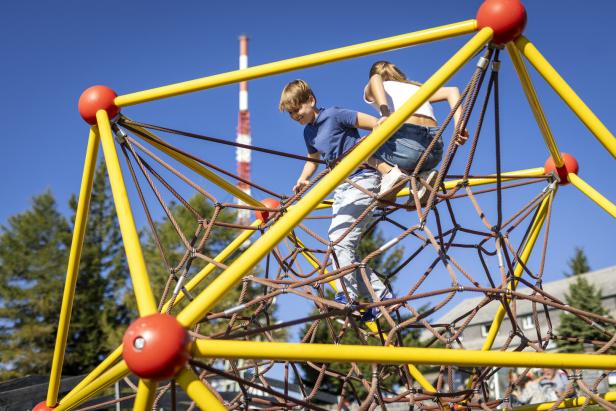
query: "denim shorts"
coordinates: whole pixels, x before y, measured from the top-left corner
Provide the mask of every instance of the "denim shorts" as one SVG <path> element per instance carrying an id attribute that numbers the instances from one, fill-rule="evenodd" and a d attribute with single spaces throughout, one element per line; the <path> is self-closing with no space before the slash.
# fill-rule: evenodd
<path id="1" fill-rule="evenodd" d="M 412 124 L 405 124 L 382 145 L 372 156 L 393 166 L 397 164 L 400 169 L 407 171 L 413 171 L 428 146 L 438 131 L 438 127 L 432 127 L 420 126 Z M 443 145 L 442 138 L 439 138 L 428 157 L 424 163 L 421 171 L 435 168 L 442 159 Z"/>

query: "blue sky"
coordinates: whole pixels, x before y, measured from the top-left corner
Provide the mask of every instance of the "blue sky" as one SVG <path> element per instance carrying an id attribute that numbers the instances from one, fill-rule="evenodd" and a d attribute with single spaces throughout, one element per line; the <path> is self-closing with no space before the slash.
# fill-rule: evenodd
<path id="1" fill-rule="evenodd" d="M 29 207 L 31 197 L 50 188 L 63 211 L 68 213 L 67 198 L 79 188 L 88 129 L 77 113 L 77 101 L 82 91 L 93 84 L 105 84 L 123 94 L 236 69 L 240 33 L 250 36 L 250 66 L 473 18 L 481 1 L 389 1 L 387 9 L 372 1 L 338 1 L 325 4 L 272 1 L 202 2 L 130 1 L 89 2 L 68 0 L 59 2 L 3 2 L 0 9 L 0 45 L 4 62 L 0 65 L 2 133 L 1 189 L 4 194 L 0 212 L 0 223 Z M 616 51 L 612 42 L 616 3 L 606 0 L 581 7 L 578 0 L 527 1 L 528 23 L 525 33 L 611 131 L 616 130 L 613 99 L 616 89 L 613 79 Z M 360 97 L 372 61 L 385 58 L 398 64 L 411 78 L 423 81 L 466 41 L 464 37 L 252 81 L 249 86 L 253 143 L 303 155 L 304 151 L 300 127 L 276 109 L 280 90 L 289 79 L 305 78 L 314 88 L 322 106 L 337 105 L 372 113 Z M 575 245 L 583 245 L 594 269 L 614 264 L 615 221 L 572 187 L 562 187 L 556 198 L 546 271 L 549 279 L 559 278 Z M 237 85 L 127 108 L 123 112 L 133 119 L 234 140 L 237 118 Z M 612 158 L 542 80 L 530 70 L 560 149 L 575 155 L 580 162 L 580 176 L 615 202 L 616 186 L 613 181 L 616 164 Z M 548 155 L 509 60 L 504 53 L 501 79 L 503 170 L 515 170 L 541 166 Z M 265 186 L 289 193 L 302 164 L 255 153 L 253 160 L 253 180 Z M 234 171 L 234 150 L 200 143 L 190 145 L 196 154 Z M 488 149 L 478 152 L 477 171 L 490 171 L 494 161 Z M 450 83 L 463 87 L 473 67 L 464 68 Z M 439 108 L 438 117 L 444 119 L 445 111 Z M 143 221 L 143 215 L 136 210 L 138 221 Z"/>

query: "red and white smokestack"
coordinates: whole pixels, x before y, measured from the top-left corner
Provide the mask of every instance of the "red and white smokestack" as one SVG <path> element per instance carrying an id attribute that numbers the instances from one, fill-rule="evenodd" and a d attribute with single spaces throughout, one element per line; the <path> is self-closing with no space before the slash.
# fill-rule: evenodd
<path id="1" fill-rule="evenodd" d="M 236 142 L 249 145 L 251 144 L 250 116 L 248 109 L 248 83 L 244 81 L 240 83 L 238 124 Z M 236 150 L 237 174 L 246 181 L 250 181 L 251 150 L 239 147 Z M 247 36 L 243 35 L 239 37 L 240 43 L 239 69 L 246 69 L 248 66 L 248 40 Z M 250 224 L 250 210 L 238 210 L 238 223 L 246 225 Z M 249 195 L 251 191 L 249 185 L 242 182 L 238 182 L 237 187 Z M 245 204 L 238 199 L 238 204 Z"/>

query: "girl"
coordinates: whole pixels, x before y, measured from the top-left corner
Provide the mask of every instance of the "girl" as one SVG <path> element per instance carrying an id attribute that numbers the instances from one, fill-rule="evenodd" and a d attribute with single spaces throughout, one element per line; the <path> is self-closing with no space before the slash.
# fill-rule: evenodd
<path id="1" fill-rule="evenodd" d="M 368 161 L 370 165 L 378 170 L 382 175 L 379 195 L 386 193 L 406 177 L 403 171 L 410 172 L 414 170 L 418 162 L 438 130 L 438 126 L 431 103 L 446 100 L 452 109 L 460 98 L 458 87 L 443 87 L 438 90 L 406 120 L 402 127 L 383 144 Z M 364 100 L 375 108 L 380 114 L 377 126 L 402 105 L 418 90 L 421 84 L 407 79 L 404 73 L 393 64 L 386 61 L 378 61 L 370 68 L 369 81 L 364 90 Z M 440 137 L 423 164 L 420 176 L 427 184 L 431 184 L 436 174 L 435 168 L 442 158 L 443 143 Z M 455 143 L 459 145 L 464 144 L 469 133 L 465 130 L 455 138 Z M 456 127 L 460 119 L 461 111 L 459 107 L 454 114 L 454 120 Z M 426 191 L 423 184 L 418 194 L 421 200 Z M 388 193 L 388 197 L 395 196 L 396 192 Z"/>

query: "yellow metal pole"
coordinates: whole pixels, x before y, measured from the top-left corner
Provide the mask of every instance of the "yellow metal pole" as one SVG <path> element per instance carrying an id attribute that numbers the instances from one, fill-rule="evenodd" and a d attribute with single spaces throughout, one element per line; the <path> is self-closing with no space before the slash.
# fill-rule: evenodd
<path id="1" fill-rule="evenodd" d="M 531 227 L 528 238 L 524 246 L 520 256 L 520 260 L 523 264 L 527 263 L 546 218 L 548 209 L 548 206 L 550 199 L 547 195 L 540 204 L 538 212 L 531 224 Z M 503 319 L 505 315 L 505 310 L 502 305 L 499 305 L 497 312 L 486 337 L 482 350 L 486 351 L 491 349 L 498 332 Z M 517 278 L 523 273 L 523 265 L 518 263 L 514 269 L 514 277 Z M 517 281 L 514 281 L 514 288 L 517 284 Z"/>
<path id="2" fill-rule="evenodd" d="M 480 31 L 459 51 L 425 83 L 420 87 L 416 94 L 379 127 L 360 143 L 304 197 L 275 223 L 271 228 L 218 277 L 178 315 L 177 319 L 183 326 L 188 327 L 193 325 L 238 281 L 277 244 L 340 183 L 394 133 L 409 116 L 438 89 L 464 64 L 492 38 L 492 31 L 489 27 Z"/>
<path id="3" fill-rule="evenodd" d="M 152 410 L 153 405 L 156 393 L 157 384 L 155 381 L 140 379 L 138 387 L 137 394 L 134 401 L 133 408 L 134 411 L 148 411 Z"/>
<path id="4" fill-rule="evenodd" d="M 48 407 L 56 406 L 65 351 L 73 304 L 81 254 L 87 223 L 93 180 L 96 164 L 100 137 L 93 127 L 90 131 L 84 165 L 82 179 L 71 244 L 64 290 L 54 351 L 46 402 Z"/>
<path id="5" fill-rule="evenodd" d="M 174 96 L 215 87 L 305 68 L 346 59 L 397 49 L 414 45 L 472 33 L 476 30 L 476 20 L 468 20 L 452 24 L 387 38 L 320 52 L 300 57 L 293 58 L 211 76 L 124 95 L 116 97 L 114 101 L 117 106 L 121 107 Z"/>
<path id="6" fill-rule="evenodd" d="M 554 406 L 555 402 L 549 402 L 545 403 L 535 404 L 512 408 L 508 408 L 508 410 L 513 411 L 545 411 L 550 410 Z M 579 407 L 583 405 L 589 398 L 583 397 L 568 398 L 561 402 L 555 409 L 571 408 L 575 407 Z M 611 402 L 616 401 L 616 392 L 613 391 L 602 394 L 596 394 L 600 397 L 606 400 Z M 596 404 L 596 402 L 592 399 L 590 399 L 589 404 Z"/>
<path id="7" fill-rule="evenodd" d="M 92 382 L 105 372 L 121 358 L 122 354 L 122 345 L 121 345 L 113 351 L 106 359 L 93 370 L 76 386 L 62 399 L 62 402 L 71 401 L 71 397 L 73 397 Z"/>
<path id="8" fill-rule="evenodd" d="M 72 409 L 85 402 L 110 385 L 129 374 L 129 370 L 125 362 L 121 361 L 102 375 L 95 381 L 88 385 L 82 390 L 69 398 L 63 399 L 55 409 L 54 407 L 54 411 L 63 411 Z"/>
<path id="9" fill-rule="evenodd" d="M 413 364 L 408 364 L 408 369 L 411 375 L 420 385 L 423 389 L 434 392 L 437 390 L 434 387 Z M 301 252 L 301 253 L 308 262 L 315 268 L 319 267 L 317 260 L 310 252 L 305 250 Z M 371 321 L 366 323 L 367 328 L 372 332 L 375 333 L 379 332 L 376 323 Z M 339 292 L 334 281 L 329 281 L 328 284 L 333 288 L 335 292 Z M 303 243 L 297 237 L 298 246 L 303 247 Z M 323 272 L 327 273 L 327 269 Z"/>
<path id="10" fill-rule="evenodd" d="M 130 125 L 142 133 L 148 135 L 151 139 L 146 139 L 142 138 L 142 140 L 152 145 L 203 177 L 207 179 L 240 200 L 249 205 L 257 207 L 264 207 L 264 205 L 232 184 L 225 180 L 196 161 L 166 147 L 161 139 L 147 130 L 141 127 L 134 125 Z M 138 134 L 137 136 L 141 138 Z"/>
<path id="11" fill-rule="evenodd" d="M 515 45 L 541 75 L 601 143 L 615 158 L 616 156 L 616 140 L 613 135 L 582 100 L 565 81 L 529 40 L 522 35 L 515 40 Z"/>
<path id="12" fill-rule="evenodd" d="M 255 230 L 246 229 L 237 237 L 214 258 L 214 262 L 222 263 L 247 240 L 257 231 Z M 189 291 L 193 289 L 213 271 L 218 267 L 214 263 L 209 263 L 186 284 L 185 288 Z M 185 297 L 184 293 L 180 293 L 175 300 L 176 306 Z M 257 227 L 263 222 L 259 219 L 251 224 L 251 227 Z M 169 307 L 170 301 L 168 301 L 163 307 L 162 312 L 166 312 Z"/>
<path id="13" fill-rule="evenodd" d="M 136 298 L 140 316 L 144 316 L 158 312 L 152 290 L 150 286 L 149 279 L 139 239 L 124 182 L 107 113 L 103 110 L 99 110 L 96 115 L 111 187 L 127 259 L 133 287 Z"/>
<path id="14" fill-rule="evenodd" d="M 613 217 L 616 218 L 616 205 L 607 199 L 591 186 L 587 183 L 575 173 L 568 173 L 568 181 L 570 182 L 583 193 Z"/>
<path id="15" fill-rule="evenodd" d="M 210 390 L 197 376 L 192 370 L 184 369 L 179 375 L 177 379 L 178 384 L 182 387 L 187 394 L 202 410 L 213 411 L 226 411 L 225 407 L 215 395 Z"/>
<path id="16" fill-rule="evenodd" d="M 353 362 L 388 364 L 405 364 L 411 361 L 415 364 L 473 366 L 523 367 L 599 369 L 603 370 L 616 369 L 616 355 L 606 355 L 576 354 L 497 351 L 466 350 L 452 349 L 381 346 L 287 343 L 228 340 L 201 339 L 196 341 L 193 347 L 193 356 L 207 358 L 244 359 L 267 359 L 277 361 Z"/>
<path id="17" fill-rule="evenodd" d="M 525 65 L 518 50 L 513 43 L 509 42 L 506 47 L 519 78 L 521 84 L 534 115 L 547 147 L 555 163 L 556 167 L 562 167 L 564 163 L 540 103 Z"/>
<path id="18" fill-rule="evenodd" d="M 545 402 L 540 404 L 524 405 L 520 407 L 510 408 L 505 408 L 511 411 L 545 411 L 550 410 L 554 406 L 555 402 Z M 555 409 L 559 410 L 566 408 L 581 407 L 589 399 L 585 397 L 576 397 L 574 398 L 568 398 L 561 402 Z M 600 397 L 607 401 L 616 401 L 616 391 L 611 391 L 604 394 L 596 394 Z M 591 398 L 588 404 L 596 404 L 595 400 Z"/>

